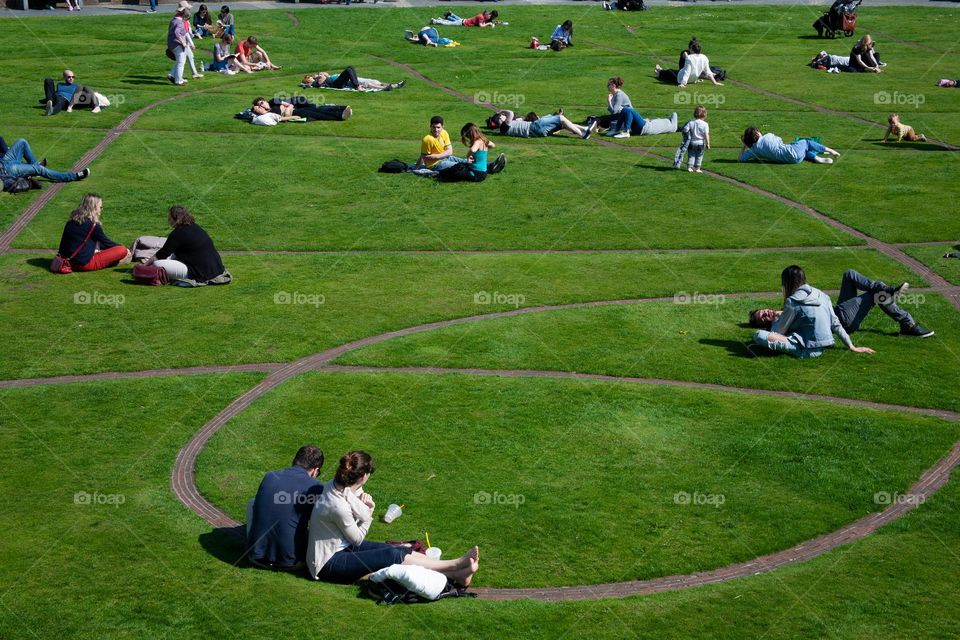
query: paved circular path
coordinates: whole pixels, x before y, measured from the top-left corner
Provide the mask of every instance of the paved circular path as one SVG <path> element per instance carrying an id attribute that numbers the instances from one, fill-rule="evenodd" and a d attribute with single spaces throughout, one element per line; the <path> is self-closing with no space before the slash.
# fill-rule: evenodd
<path id="1" fill-rule="evenodd" d="M 381 372 L 555 378 L 659 385 L 826 401 L 874 409 L 909 412 L 960 422 L 960 412 L 884 404 L 845 398 L 661 379 L 626 377 L 553 371 L 419 368 L 342 367 L 329 364 L 348 352 L 387 340 L 471 322 L 558 310 L 672 300 L 672 297 L 600 301 L 525 308 L 418 325 L 357 340 L 286 364 L 260 364 L 119 372 L 0 382 L 0 389 L 82 381 L 225 372 L 260 371 L 269 373 L 260 383 L 239 397 L 203 426 L 178 453 L 171 474 L 171 488 L 177 498 L 214 527 L 225 529 L 242 538 L 242 525 L 202 496 L 195 482 L 195 465 L 202 448 L 219 429 L 257 399 L 287 380 L 307 371 L 346 372 Z M 922 474 L 907 493 L 908 498 L 849 524 L 840 529 L 776 553 L 702 573 L 597 585 L 545 588 L 518 589 L 474 588 L 484 599 L 499 600 L 529 598 L 552 601 L 578 600 L 646 594 L 716 583 L 769 571 L 779 567 L 807 560 L 868 535 L 881 526 L 906 514 L 945 484 L 960 461 L 960 442 L 943 459 Z M 706 170 L 705 174 L 783 203 L 855 237 L 914 271 L 932 284 L 931 290 L 941 293 L 960 310 L 960 290 L 895 245 L 882 242 L 811 207 L 718 173 Z M 80 169 L 99 157 L 114 140 L 131 127 L 142 114 L 163 103 L 208 91 L 203 89 L 181 93 L 158 100 L 134 112 L 107 132 L 102 141 L 81 158 L 73 168 Z M 0 254 L 9 251 L 13 240 L 62 187 L 53 184 L 23 212 L 0 237 Z M 414 77 L 472 103 L 473 98 L 428 78 L 410 66 L 385 58 L 379 58 L 408 72 Z M 739 87 L 814 108 L 835 115 L 861 120 L 860 116 L 832 110 L 738 82 Z M 667 161 L 672 159 L 650 151 L 597 139 L 597 143 Z M 729 298 L 772 294 L 727 294 Z M 954 146 L 941 142 L 946 149 L 957 150 Z"/>

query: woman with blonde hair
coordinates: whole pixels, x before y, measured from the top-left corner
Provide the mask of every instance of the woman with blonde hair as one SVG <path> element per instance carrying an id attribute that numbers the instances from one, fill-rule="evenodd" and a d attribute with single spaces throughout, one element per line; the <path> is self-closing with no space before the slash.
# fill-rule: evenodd
<path id="1" fill-rule="evenodd" d="M 856 71 L 877 73 L 881 72 L 881 67 L 886 65 L 880 61 L 879 53 L 875 51 L 875 42 L 869 34 L 862 37 L 856 44 L 851 51 L 849 65 L 852 70 Z"/>
<path id="2" fill-rule="evenodd" d="M 97 193 L 86 193 L 79 206 L 72 211 L 63 231 L 57 255 L 68 260 L 74 271 L 94 271 L 129 262 L 132 254 L 125 248 L 107 237 L 101 225 L 102 199 Z"/>

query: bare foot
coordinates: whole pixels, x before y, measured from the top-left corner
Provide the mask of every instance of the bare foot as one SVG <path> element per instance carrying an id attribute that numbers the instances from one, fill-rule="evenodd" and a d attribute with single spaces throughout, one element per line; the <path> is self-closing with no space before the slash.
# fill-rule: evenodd
<path id="1" fill-rule="evenodd" d="M 464 587 L 469 587 L 473 577 L 479 568 L 479 564 L 477 560 L 473 559 L 470 563 L 470 566 L 459 571 L 450 576 L 457 585 Z"/>

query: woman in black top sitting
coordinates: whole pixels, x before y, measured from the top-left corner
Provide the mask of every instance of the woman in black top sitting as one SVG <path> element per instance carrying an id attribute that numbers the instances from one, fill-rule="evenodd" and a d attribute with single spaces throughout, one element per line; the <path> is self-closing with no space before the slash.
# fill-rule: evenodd
<path id="1" fill-rule="evenodd" d="M 188 279 L 206 283 L 224 274 L 226 270 L 210 237 L 196 222 L 194 218 L 186 208 L 180 205 L 175 205 L 169 209 L 168 222 L 173 229 L 163 246 L 153 257 L 145 262 L 163 268 L 171 281 Z"/>
<path id="2" fill-rule="evenodd" d="M 875 43 L 870 35 L 864 35 L 851 50 L 850 56 L 849 67 L 854 71 L 879 73 L 885 64 L 880 61 L 879 53 L 875 52 Z"/>
<path id="3" fill-rule="evenodd" d="M 107 237 L 101 225 L 102 199 L 98 194 L 86 193 L 79 206 L 71 212 L 70 217 L 64 227 L 58 251 L 59 256 L 70 261 L 73 271 L 95 271 L 131 261 L 131 254 L 127 249 Z"/>

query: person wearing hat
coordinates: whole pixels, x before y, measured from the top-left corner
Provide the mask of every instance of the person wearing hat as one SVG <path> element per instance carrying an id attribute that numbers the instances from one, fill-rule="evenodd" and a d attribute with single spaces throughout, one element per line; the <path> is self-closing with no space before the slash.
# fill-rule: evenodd
<path id="1" fill-rule="evenodd" d="M 188 45 L 185 50 L 186 61 L 189 63 L 192 73 L 192 77 L 195 79 L 204 77 L 196 67 L 194 55 L 195 46 L 193 38 L 193 32 L 190 20 L 190 14 L 192 7 L 187 1 L 181 0 L 178 5 L 178 11 L 182 11 L 181 15 L 186 27 L 186 38 Z"/>
<path id="2" fill-rule="evenodd" d="M 188 38 L 189 28 L 185 20 L 189 15 L 191 5 L 183 0 L 179 4 L 173 17 L 168 25 L 167 47 L 174 57 L 174 64 L 168 77 L 172 83 L 178 86 L 182 86 L 188 84 L 183 78 L 183 71 L 187 56 L 186 52 L 190 45 Z"/>

